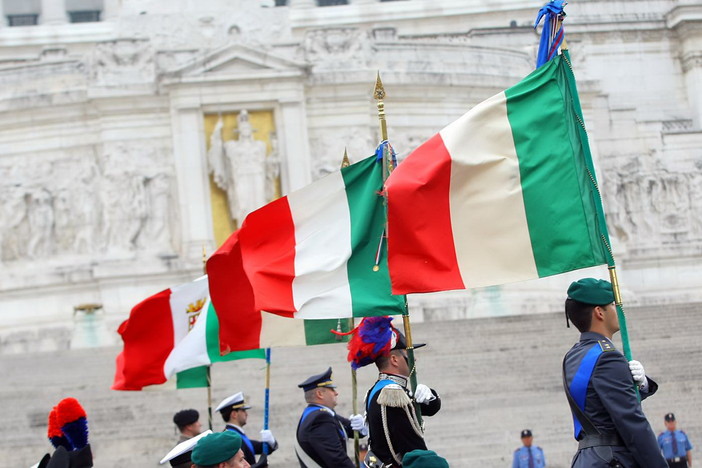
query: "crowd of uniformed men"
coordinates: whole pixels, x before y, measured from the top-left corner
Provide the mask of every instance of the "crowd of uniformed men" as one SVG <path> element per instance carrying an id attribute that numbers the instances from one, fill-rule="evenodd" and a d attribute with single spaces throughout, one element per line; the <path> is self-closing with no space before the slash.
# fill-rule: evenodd
<path id="1" fill-rule="evenodd" d="M 562 372 L 564 390 L 571 409 L 578 448 L 572 462 L 572 468 L 690 468 L 692 463 L 690 442 L 684 432 L 677 429 L 675 416 L 671 413 L 665 415 L 666 430 L 656 438 L 642 410 L 640 401 L 653 395 L 658 389 L 657 383 L 646 375 L 641 363 L 627 360 L 612 344 L 612 337 L 620 329 L 612 286 L 608 281 L 586 278 L 572 283 L 568 289 L 565 310 L 568 323 L 572 323 L 581 333 L 579 341 L 564 355 Z M 362 438 L 368 437 L 368 449 L 362 465 L 372 468 L 446 468 L 449 462 L 426 447 L 421 417 L 435 415 L 441 408 L 441 399 L 435 390 L 419 383 L 412 392 L 410 381 L 413 369 L 405 336 L 391 324 L 391 317 L 367 317 L 355 330 L 349 343 L 349 360 L 354 369 L 374 363 L 379 371 L 378 379 L 365 395 L 363 415 L 353 413 L 348 419 L 335 412 L 338 394 L 332 378 L 331 368 L 300 383 L 307 404 L 298 423 L 294 449 L 301 468 L 352 468 L 356 466 L 346 451 L 347 440 L 356 434 Z M 175 414 L 174 421 L 181 433 L 180 443 L 161 461 L 178 468 L 268 467 L 268 456 L 278 448 L 278 443 L 270 430 L 261 430 L 260 440 L 250 439 L 244 430 L 250 406 L 246 404 L 243 393 L 239 392 L 223 400 L 216 408 L 226 424 L 223 433 L 201 432 L 197 410 L 184 410 Z M 521 434 L 523 446 L 514 451 L 512 468 L 543 468 L 546 464 L 544 452 L 532 443 L 533 434 L 526 428 Z M 65 465 L 51 463 L 38 466 L 83 468 L 93 464 L 71 463 L 70 452 Z M 415 343 L 414 350 L 425 345 Z"/>

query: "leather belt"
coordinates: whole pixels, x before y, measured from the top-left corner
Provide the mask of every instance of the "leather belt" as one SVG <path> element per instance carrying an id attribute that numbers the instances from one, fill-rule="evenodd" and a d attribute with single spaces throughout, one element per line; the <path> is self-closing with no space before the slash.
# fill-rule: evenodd
<path id="1" fill-rule="evenodd" d="M 581 450 L 587 448 L 599 446 L 625 446 L 622 440 L 618 434 L 599 434 L 597 435 L 587 435 L 579 441 L 578 449 Z"/>
<path id="2" fill-rule="evenodd" d="M 684 457 L 677 457 L 670 459 L 666 459 L 666 461 L 674 463 L 678 463 L 687 459 Z"/>

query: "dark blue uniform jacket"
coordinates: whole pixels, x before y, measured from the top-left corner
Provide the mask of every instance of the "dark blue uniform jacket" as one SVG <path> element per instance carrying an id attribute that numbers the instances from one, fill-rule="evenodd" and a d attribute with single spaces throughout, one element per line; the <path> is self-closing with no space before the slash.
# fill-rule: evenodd
<path id="1" fill-rule="evenodd" d="M 565 357 L 564 366 L 566 384 L 571 390 L 571 394 L 585 414 L 601 434 L 608 435 L 618 434 L 623 442 L 623 446 L 603 446 L 587 448 L 578 451 L 573 460 L 573 468 L 607 467 L 613 458 L 626 468 L 666 468 L 667 465 L 660 452 L 656 438 L 644 414 L 636 396 L 633 379 L 626 359 L 606 337 L 593 332 L 581 333 L 580 341 L 574 345 Z M 649 389 L 641 394 L 642 399 L 652 395 L 657 389 L 658 385 L 649 378 Z M 579 441 L 585 435 L 574 415 L 575 437 Z"/>

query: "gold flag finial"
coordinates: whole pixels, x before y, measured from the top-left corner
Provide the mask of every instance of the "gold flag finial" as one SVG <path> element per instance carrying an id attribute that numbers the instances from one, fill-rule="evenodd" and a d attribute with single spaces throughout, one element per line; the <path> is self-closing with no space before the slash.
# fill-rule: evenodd
<path id="1" fill-rule="evenodd" d="M 386 95 L 380 76 L 379 72 L 378 70 L 377 77 L 374 92 L 374 97 L 377 101 L 378 116 L 380 125 L 381 136 L 381 140 L 384 141 L 388 139 L 387 125 L 385 118 L 384 104 L 383 100 Z M 384 175 L 384 181 L 386 177 L 387 179 L 387 175 Z"/>
<path id="2" fill-rule="evenodd" d="M 383 100 L 386 96 L 382 81 L 381 80 L 380 75 L 378 70 L 377 75 L 376 82 L 374 92 L 374 98 L 377 100 Z"/>
<path id="3" fill-rule="evenodd" d="M 342 169 L 350 166 L 351 164 L 349 159 L 348 156 L 346 147 L 345 147 L 343 156 L 341 166 L 340 166 Z"/>

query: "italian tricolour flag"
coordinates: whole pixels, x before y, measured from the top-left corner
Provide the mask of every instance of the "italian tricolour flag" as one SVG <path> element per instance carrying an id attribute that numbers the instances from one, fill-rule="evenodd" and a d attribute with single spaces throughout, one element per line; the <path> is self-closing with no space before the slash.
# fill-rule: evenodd
<path id="1" fill-rule="evenodd" d="M 272 202 L 247 216 L 240 229 L 229 238 L 207 262 L 211 296 L 221 322 L 220 340 L 223 352 L 240 349 L 239 337 L 230 330 L 256 330 L 262 320 L 259 311 L 265 311 L 282 316 L 316 320 L 399 314 L 404 310 L 404 296 L 392 296 L 390 287 L 384 235 L 385 223 L 382 190 L 382 162 L 370 157 L 323 178 L 299 190 Z"/>
<path id="2" fill-rule="evenodd" d="M 164 370 L 164 364 L 170 353 L 195 325 L 209 297 L 207 277 L 203 276 L 195 281 L 167 289 L 149 297 L 133 307 L 128 320 L 124 321 L 117 330 L 124 342 L 124 348 L 117 358 L 117 368 L 112 388 L 116 390 L 141 390 L 144 386 L 164 383 L 167 379 Z"/>
<path id="3" fill-rule="evenodd" d="M 389 264 L 393 293 L 400 294 L 480 287 L 532 279 L 606 263 L 612 259 L 606 248 L 608 236 L 575 83 L 567 53 L 545 64 L 516 85 L 481 103 L 412 152 L 389 177 L 386 184 L 388 203 Z"/>
<path id="4" fill-rule="evenodd" d="M 304 346 L 345 342 L 348 338 L 335 335 L 330 330 L 346 332 L 353 326 L 349 320 L 296 320 L 258 312 L 259 320 L 255 325 L 244 330 L 239 326 L 232 331 L 238 336 L 236 352 L 220 353 L 218 316 L 209 298 L 207 277 L 203 276 L 193 282 L 167 289 L 144 300 L 133 308 L 128 319 L 118 328 L 125 345 L 117 360 L 117 368 L 112 388 L 116 390 L 139 390 L 148 385 L 161 384 L 176 375 L 178 388 L 207 387 L 207 367 L 215 363 L 250 358 L 265 358 L 264 347 Z"/>

